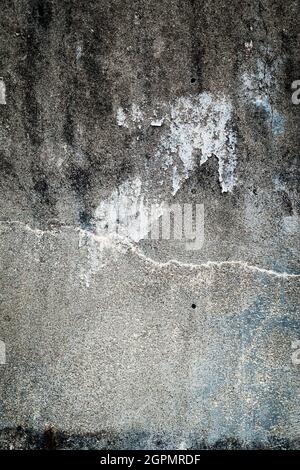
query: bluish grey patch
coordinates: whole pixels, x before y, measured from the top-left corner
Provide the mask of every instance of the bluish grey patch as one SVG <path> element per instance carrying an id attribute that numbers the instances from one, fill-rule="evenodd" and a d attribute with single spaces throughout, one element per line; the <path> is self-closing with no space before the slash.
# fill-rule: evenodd
<path id="1" fill-rule="evenodd" d="M 201 427 L 205 432 L 202 437 L 208 446 L 232 436 L 245 448 L 253 442 L 259 442 L 263 445 L 268 446 L 269 441 L 273 439 L 274 430 L 281 428 L 291 418 L 282 398 L 287 397 L 292 401 L 295 394 L 290 384 L 294 382 L 289 377 L 294 373 L 290 366 L 289 356 L 290 352 L 289 344 L 299 323 L 295 321 L 295 312 L 287 312 L 286 305 L 282 305 L 282 309 L 275 314 L 270 308 L 270 300 L 261 295 L 246 309 L 237 315 L 221 316 L 208 324 L 209 343 L 196 361 L 191 378 L 191 397 L 188 413 L 192 415 L 201 409 Z M 230 419 L 228 419 L 228 404 L 224 390 L 230 391 L 234 405 L 230 410 Z"/>
<path id="2" fill-rule="evenodd" d="M 278 273 L 297 274 L 298 272 L 295 273 L 293 269 L 289 268 L 288 265 L 290 264 L 290 260 L 288 256 L 289 254 L 288 252 L 286 255 L 286 265 L 284 264 L 283 266 L 282 262 L 279 262 L 273 261 L 271 267 L 272 270 L 278 272 Z"/>
<path id="3" fill-rule="evenodd" d="M 274 111 L 273 113 L 272 120 L 272 130 L 273 134 L 278 135 L 284 133 L 284 128 L 285 120 L 284 116 L 279 113 L 278 111 Z"/>
<path id="4" fill-rule="evenodd" d="M 270 122 L 271 126 L 272 134 L 277 135 L 282 134 L 284 131 L 284 126 L 285 120 L 284 116 L 275 109 L 272 108 L 269 98 L 266 96 L 261 96 L 255 100 L 255 103 L 256 107 L 264 112 L 266 117 L 266 120 Z"/>

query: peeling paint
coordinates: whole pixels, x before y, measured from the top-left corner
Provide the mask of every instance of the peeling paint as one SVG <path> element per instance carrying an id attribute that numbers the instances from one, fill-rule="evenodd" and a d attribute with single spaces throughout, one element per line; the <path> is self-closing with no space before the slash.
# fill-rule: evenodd
<path id="1" fill-rule="evenodd" d="M 219 165 L 219 181 L 223 192 L 231 192 L 236 184 L 236 176 L 235 172 L 237 163 L 236 152 L 236 135 L 232 128 L 233 120 L 233 110 L 230 101 L 224 97 L 216 97 L 206 92 L 194 97 L 192 96 L 178 98 L 175 102 L 170 105 L 169 126 L 160 141 L 159 147 L 156 153 L 156 158 L 165 160 L 167 167 L 171 166 L 175 168 L 173 175 L 173 195 L 177 192 L 183 181 L 188 178 L 197 165 L 201 165 L 212 157 L 217 158 Z"/>
<path id="2" fill-rule="evenodd" d="M 232 192 L 236 182 L 236 167 L 237 163 L 236 150 L 236 135 L 233 129 L 233 108 L 229 100 L 223 96 L 216 96 L 205 92 L 196 96 L 187 96 L 181 97 L 170 103 L 162 105 L 169 110 L 162 118 L 149 121 L 152 127 L 163 127 L 163 132 L 157 149 L 154 155 L 155 159 L 164 164 L 165 169 L 173 167 L 173 196 L 179 190 L 183 183 L 191 174 L 197 165 L 203 165 L 209 158 L 214 157 L 218 160 L 219 168 L 219 180 L 222 192 Z M 143 112 L 138 105 L 133 104 L 130 112 L 127 116 L 122 108 L 117 109 L 117 122 L 119 126 L 126 126 L 128 118 L 133 126 L 137 125 L 141 128 L 147 126 L 147 112 Z M 153 110 L 149 110 L 148 114 L 153 115 Z"/>
<path id="3" fill-rule="evenodd" d="M 121 107 L 120 106 L 117 110 L 116 119 L 118 126 L 122 127 L 126 127 L 126 115 L 124 109 Z"/>

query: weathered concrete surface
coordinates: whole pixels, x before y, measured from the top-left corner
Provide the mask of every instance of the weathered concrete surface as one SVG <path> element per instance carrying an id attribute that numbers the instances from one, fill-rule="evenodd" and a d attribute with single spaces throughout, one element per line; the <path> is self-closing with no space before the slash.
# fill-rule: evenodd
<path id="1" fill-rule="evenodd" d="M 110 448 L 299 447 L 299 365 L 292 361 L 292 342 L 300 339 L 299 322 L 299 108 L 291 103 L 291 82 L 300 78 L 298 4 L 293 1 L 255 1 L 245 4 L 235 1 L 120 1 L 15 0 L 2 2 L 0 55 L 2 80 L 0 106 L 1 169 L 0 246 L 1 254 L 0 337 L 6 344 L 6 364 L 1 367 L 1 422 L 0 444 L 1 448 Z M 144 240 L 135 225 L 139 214 L 156 201 L 158 209 L 163 202 L 205 204 L 205 242 L 200 250 L 186 250 L 185 242 Z M 111 233 L 109 216 L 118 211 L 118 234 Z M 130 203 L 133 210 L 124 214 L 121 209 Z"/>

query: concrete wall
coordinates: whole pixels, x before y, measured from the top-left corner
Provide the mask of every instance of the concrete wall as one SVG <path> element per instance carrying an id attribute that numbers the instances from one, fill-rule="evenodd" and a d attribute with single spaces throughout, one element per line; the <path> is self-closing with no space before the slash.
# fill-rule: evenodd
<path id="1" fill-rule="evenodd" d="M 297 1 L 271 0 L 244 2 L 236 0 L 92 0 L 3 0 L 1 4 L 0 53 L 0 143 L 0 249 L 1 255 L 0 338 L 4 343 L 1 365 L 0 447 L 5 448 L 160 448 L 245 447 L 299 447 L 299 297 L 299 108 L 291 102 L 291 82 L 300 78 L 298 12 Z M 192 218 L 197 229 L 204 230 L 204 243 L 188 243 L 187 232 L 182 240 L 146 238 L 170 203 L 187 210 L 186 203 L 204 209 L 204 217 Z"/>

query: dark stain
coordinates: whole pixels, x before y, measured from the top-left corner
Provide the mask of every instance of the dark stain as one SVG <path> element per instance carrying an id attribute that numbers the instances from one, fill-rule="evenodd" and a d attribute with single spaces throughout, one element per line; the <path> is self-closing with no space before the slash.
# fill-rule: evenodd
<path id="1" fill-rule="evenodd" d="M 204 164 L 200 164 L 200 158 L 197 159 L 197 165 L 195 173 L 196 177 L 196 182 L 197 188 L 202 188 L 206 189 L 215 193 L 220 193 L 220 186 L 218 178 L 218 160 L 216 156 L 212 155 L 213 158 L 209 158 Z"/>
<path id="2" fill-rule="evenodd" d="M 73 166 L 69 171 L 68 176 L 69 182 L 70 180 L 71 188 L 74 190 L 78 197 L 84 197 L 90 187 L 91 183 L 91 175 L 89 170 L 84 168 Z"/>
<path id="3" fill-rule="evenodd" d="M 50 203 L 50 199 L 49 186 L 47 181 L 45 177 L 43 177 L 37 181 L 34 185 L 34 191 L 37 192 L 43 202 L 45 202 L 48 206 Z"/>
<path id="4" fill-rule="evenodd" d="M 66 62 L 66 67 L 60 69 L 61 76 L 61 80 L 65 85 L 64 93 L 65 101 L 65 111 L 63 127 L 63 135 L 68 145 L 73 146 L 75 137 L 75 126 L 74 122 L 76 111 L 76 94 L 78 86 L 77 73 L 75 60 L 73 54 L 68 60 L 68 52 L 66 46 L 71 42 L 70 50 L 73 50 L 73 46 L 76 42 L 76 36 L 74 32 L 76 28 L 73 18 L 73 7 L 72 2 L 68 2 L 65 6 L 65 17 L 64 38 L 64 42 L 62 46 L 62 52 L 64 55 Z"/>
<path id="5" fill-rule="evenodd" d="M 279 34 L 280 34 L 281 40 L 282 56 L 284 61 L 284 81 L 283 85 L 287 94 L 291 95 L 291 85 L 293 81 L 299 79 L 300 73 L 300 60 L 297 52 L 298 50 L 298 36 L 287 31 L 281 30 Z"/>
<path id="6" fill-rule="evenodd" d="M 284 192 L 282 193 L 283 207 L 285 212 L 289 215 L 293 215 L 293 205 L 291 200 L 289 196 L 286 192 Z"/>
<path id="7" fill-rule="evenodd" d="M 74 127 L 73 114 L 71 108 L 71 101 L 69 97 L 68 103 L 66 108 L 64 124 L 63 128 L 63 132 L 66 142 L 71 146 L 73 146 L 74 140 Z"/>
<path id="8" fill-rule="evenodd" d="M 48 29 L 52 19 L 51 3 L 49 1 L 45 0 L 38 0 L 34 2 L 37 5 L 33 5 L 33 8 L 35 12 L 37 17 L 38 23 L 42 28 L 47 29 Z"/>
<path id="9" fill-rule="evenodd" d="M 83 47 L 85 48 L 82 58 L 83 69 L 84 69 L 86 78 L 83 83 L 79 83 L 79 93 L 84 89 L 88 97 L 88 111 L 93 116 L 103 117 L 106 116 L 112 112 L 112 103 L 110 95 L 110 88 L 104 71 L 101 45 L 103 40 L 99 32 L 98 35 L 91 41 L 85 43 Z"/>
<path id="10" fill-rule="evenodd" d="M 79 211 L 79 221 L 82 228 L 86 230 L 91 230 L 93 227 L 93 219 L 92 215 L 90 211 L 86 209 Z"/>
<path id="11" fill-rule="evenodd" d="M 128 159 L 124 158 L 121 163 L 118 167 L 116 171 L 117 177 L 117 184 L 119 185 L 125 180 L 129 179 L 129 177 L 133 174 L 134 170 L 132 162 Z"/>
<path id="12" fill-rule="evenodd" d="M 92 179 L 94 175 L 95 171 L 94 165 L 87 167 L 80 167 L 74 163 L 70 165 L 67 171 L 66 176 L 70 183 L 70 186 L 74 194 L 75 199 L 78 212 L 78 222 L 83 229 L 88 230 L 93 230 L 94 225 L 93 222 L 93 216 L 91 206 L 91 201 Z"/>
<path id="13" fill-rule="evenodd" d="M 84 143 L 85 151 L 95 143 L 95 125 L 101 127 L 106 125 L 113 111 L 112 102 L 112 85 L 108 77 L 104 58 L 108 52 L 108 41 L 104 41 L 112 34 L 110 29 L 112 22 L 109 17 L 109 13 L 105 7 L 101 8 L 97 4 L 92 7 L 85 2 L 79 2 L 76 6 L 76 15 L 73 16 L 73 11 L 71 5 L 66 5 L 64 9 L 66 34 L 65 39 L 65 67 L 62 67 L 61 76 L 62 81 L 65 85 L 64 99 L 66 104 L 63 129 L 63 135 L 69 146 L 76 147 L 76 134 L 75 130 L 78 122 L 82 123 L 86 131 Z M 76 45 L 80 42 L 82 53 L 78 61 L 76 57 Z M 86 26 L 83 28 L 83 21 Z"/>
<path id="14" fill-rule="evenodd" d="M 20 190 L 21 190 L 28 202 L 29 205 L 31 202 L 30 196 L 27 194 L 27 190 L 24 185 L 20 180 L 20 178 L 15 169 L 14 165 L 10 162 L 3 156 L 0 156 L 0 181 L 6 181 L 6 184 L 9 184 L 10 188 L 14 187 L 14 184 Z"/>
<path id="15" fill-rule="evenodd" d="M 268 111 L 261 107 L 259 108 L 254 105 L 250 105 L 250 112 L 252 112 L 253 118 L 253 128 L 255 124 L 255 126 L 257 133 L 261 135 L 263 137 L 267 139 L 270 131 L 270 116 L 268 112 Z"/>
<path id="16" fill-rule="evenodd" d="M 66 449 L 78 450 L 82 449 L 93 450 L 104 450 L 145 449 L 151 441 L 153 450 L 173 449 L 178 436 L 168 435 L 164 433 L 151 434 L 146 431 L 134 431 L 121 433 L 110 431 L 101 431 L 97 433 L 75 434 L 59 431 L 55 431 L 51 426 L 41 432 L 30 429 L 25 429 L 20 426 L 14 429 L 8 428 L 0 430 L 0 450 L 8 449 L 12 443 L 15 449 L 30 450 L 57 450 Z M 220 439 L 213 443 L 209 443 L 200 438 L 196 439 L 191 436 L 189 440 L 190 444 L 188 450 L 229 450 L 248 449 L 252 450 L 259 449 L 275 449 L 280 450 L 299 449 L 300 439 L 288 439 L 271 436 L 263 442 L 259 441 L 248 442 L 247 444 L 232 437 Z"/>
<path id="17" fill-rule="evenodd" d="M 191 82 L 195 88 L 196 91 L 200 93 L 203 89 L 203 77 L 204 61 L 203 63 L 205 52 L 204 47 L 200 38 L 200 32 L 199 28 L 205 18 L 200 18 L 201 4 L 196 0 L 190 0 L 191 8 L 191 18 L 190 22 L 191 40 L 191 59 L 192 65 L 191 76 Z"/>
<path id="18" fill-rule="evenodd" d="M 42 228 L 45 222 L 50 219 L 54 219 L 57 217 L 56 200 L 56 188 L 55 183 L 52 188 L 51 181 L 51 174 L 46 174 L 41 166 L 38 161 L 34 161 L 31 165 L 32 185 L 31 191 L 29 193 L 31 200 L 32 214 L 34 218 Z"/>
<path id="19" fill-rule="evenodd" d="M 0 173 L 1 177 L 6 177 L 15 175 L 15 173 L 13 165 L 7 160 L 2 156 L 0 158 Z"/>
<path id="20" fill-rule="evenodd" d="M 26 55 L 26 60 L 20 63 L 20 74 L 23 80 L 24 92 L 24 128 L 33 146 L 38 147 L 42 142 L 41 106 L 37 98 L 37 86 L 41 75 L 44 59 L 47 49 L 47 34 L 52 19 L 51 8 L 51 3 L 46 0 L 31 0 L 28 5 L 26 38 L 24 54 Z"/>
<path id="21" fill-rule="evenodd" d="M 287 162 L 286 165 L 285 171 L 278 174 L 279 181 L 281 182 L 283 186 L 281 190 L 279 191 L 282 197 L 283 206 L 288 214 L 291 215 L 295 212 L 294 211 L 298 212 L 300 207 L 300 193 L 299 189 L 300 185 L 300 172 L 299 157 L 294 152 L 286 151 L 282 157 L 283 161 Z"/>
<path id="22" fill-rule="evenodd" d="M 46 450 L 52 450 L 56 449 L 57 445 L 56 440 L 54 429 L 50 426 L 46 428 L 43 434 L 43 448 Z"/>

